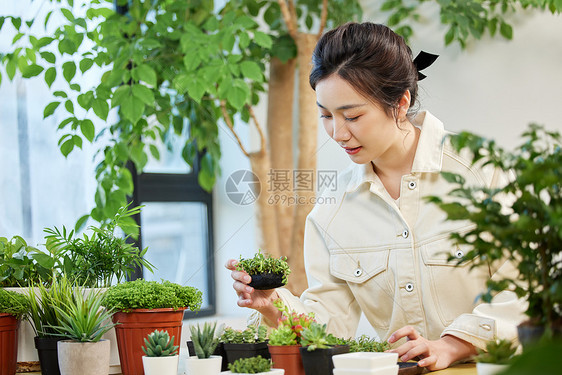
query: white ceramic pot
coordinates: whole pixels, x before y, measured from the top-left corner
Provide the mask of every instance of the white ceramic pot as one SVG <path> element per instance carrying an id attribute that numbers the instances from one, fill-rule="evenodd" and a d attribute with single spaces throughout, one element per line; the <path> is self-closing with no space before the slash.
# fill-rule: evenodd
<path id="1" fill-rule="evenodd" d="M 178 371 L 179 355 L 174 356 L 158 357 L 150 357 L 144 356 L 142 357 L 144 372 L 145 375 L 177 375 Z"/>
<path id="2" fill-rule="evenodd" d="M 398 360 L 398 353 L 365 352 L 354 352 L 350 353 L 346 353 L 334 355 L 332 359 L 335 369 L 360 369 L 362 370 L 382 368 L 396 365 Z"/>
<path id="3" fill-rule="evenodd" d="M 479 375 L 493 375 L 498 374 L 503 371 L 509 367 L 508 365 L 504 365 L 491 363 L 482 363 L 478 362 L 476 363 L 477 373 Z"/>
<path id="4" fill-rule="evenodd" d="M 191 356 L 187 358 L 185 363 L 186 367 L 186 375 L 217 375 L 221 373 L 222 357 L 213 355 L 206 359 L 200 359 L 196 356 Z"/>
<path id="5" fill-rule="evenodd" d="M 285 371 L 284 369 L 278 369 L 272 368 L 271 371 L 267 372 L 262 372 L 254 374 L 250 374 L 240 373 L 235 374 L 230 371 L 226 371 L 221 373 L 221 374 L 230 375 L 284 375 Z"/>
<path id="6" fill-rule="evenodd" d="M 108 375 L 109 371 L 110 355 L 110 344 L 109 340 L 102 340 L 98 342 L 79 342 L 67 340 L 63 340 L 58 342 L 57 346 L 59 367 L 61 375 Z"/>

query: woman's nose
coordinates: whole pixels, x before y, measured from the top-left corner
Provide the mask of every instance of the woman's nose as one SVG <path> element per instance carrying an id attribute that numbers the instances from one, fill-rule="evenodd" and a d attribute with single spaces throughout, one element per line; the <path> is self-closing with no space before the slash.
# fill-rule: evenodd
<path id="1" fill-rule="evenodd" d="M 348 141 L 351 137 L 351 135 L 343 122 L 338 123 L 335 119 L 332 123 L 332 138 L 337 142 L 344 142 Z"/>

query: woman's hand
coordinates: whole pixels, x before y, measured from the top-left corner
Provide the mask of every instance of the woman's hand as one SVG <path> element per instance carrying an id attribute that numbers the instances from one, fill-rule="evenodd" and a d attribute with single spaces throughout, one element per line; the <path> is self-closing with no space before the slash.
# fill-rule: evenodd
<path id="1" fill-rule="evenodd" d="M 396 331 L 389 337 L 388 342 L 393 343 L 405 337 L 408 341 L 397 348 L 387 351 L 398 353 L 399 358 L 403 361 L 407 361 L 412 359 L 419 358 L 418 366 L 422 367 L 426 367 L 431 371 L 443 369 L 449 367 L 453 362 L 464 359 L 476 354 L 476 348 L 471 344 L 454 336 L 446 335 L 437 340 L 428 340 L 424 338 L 411 326 L 406 326 Z"/>
<path id="2" fill-rule="evenodd" d="M 226 263 L 225 267 L 232 271 L 230 276 L 234 279 L 233 287 L 239 297 L 237 304 L 241 307 L 245 307 L 257 310 L 266 318 L 268 324 L 276 327 L 278 319 L 281 315 L 278 309 L 271 303 L 279 297 L 275 289 L 267 290 L 256 290 L 248 285 L 247 284 L 251 282 L 251 278 L 245 271 L 237 271 L 236 268 L 238 261 L 234 259 L 229 259 Z"/>

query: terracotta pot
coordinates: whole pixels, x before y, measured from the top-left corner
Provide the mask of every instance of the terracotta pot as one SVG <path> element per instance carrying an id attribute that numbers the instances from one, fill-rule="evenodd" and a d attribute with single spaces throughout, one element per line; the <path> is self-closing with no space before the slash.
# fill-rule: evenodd
<path id="1" fill-rule="evenodd" d="M 142 357 L 144 372 L 145 375 L 177 375 L 178 371 L 179 355 L 162 357 L 147 357 L 146 355 Z"/>
<path id="2" fill-rule="evenodd" d="M 285 370 L 285 375 L 304 375 L 305 373 L 303 365 L 299 348 L 302 346 L 298 345 L 276 346 L 268 345 L 269 352 L 270 352 L 273 363 L 273 367 Z"/>
<path id="3" fill-rule="evenodd" d="M 18 331 L 19 320 L 11 314 L 0 313 L 0 374 L 5 375 L 12 375 L 16 373 L 17 355 Z"/>
<path id="4" fill-rule="evenodd" d="M 58 342 L 57 346 L 58 354 L 59 367 L 62 375 L 106 375 L 109 373 L 110 351 L 110 340 L 102 340 L 98 342 L 81 342 L 69 340 L 63 340 Z"/>
<path id="5" fill-rule="evenodd" d="M 175 336 L 174 344 L 178 346 L 181 338 L 182 322 L 185 308 L 179 309 L 164 308 L 160 309 L 134 309 L 127 312 L 118 312 L 113 315 L 113 322 L 118 323 L 115 328 L 121 366 L 122 375 L 144 375 L 143 369 L 142 358 L 144 354 L 141 348 L 144 344 L 144 339 L 150 333 L 157 329 L 167 331 L 170 337 Z"/>
<path id="6" fill-rule="evenodd" d="M 60 370 L 58 360 L 58 352 L 57 347 L 58 342 L 65 339 L 62 337 L 39 337 L 34 337 L 35 347 L 38 353 L 40 363 L 41 373 L 43 375 L 60 375 Z"/>

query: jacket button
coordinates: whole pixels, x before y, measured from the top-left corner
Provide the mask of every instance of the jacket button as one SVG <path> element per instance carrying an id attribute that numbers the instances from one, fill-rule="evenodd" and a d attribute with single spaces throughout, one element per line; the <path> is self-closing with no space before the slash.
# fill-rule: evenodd
<path id="1" fill-rule="evenodd" d="M 493 328 L 488 324 L 482 323 L 484 324 L 479 324 L 481 325 L 479 326 L 485 330 L 489 331 Z"/>
<path id="2" fill-rule="evenodd" d="M 406 239 L 407 238 L 409 237 L 409 232 L 406 228 L 402 233 L 402 237 Z"/>
<path id="3" fill-rule="evenodd" d="M 410 181 L 408 185 L 408 187 L 410 190 L 414 190 L 417 186 L 417 183 L 414 181 Z"/>
<path id="4" fill-rule="evenodd" d="M 354 274 L 356 277 L 360 277 L 361 276 L 363 272 L 361 268 L 357 268 L 354 273 Z"/>
<path id="5" fill-rule="evenodd" d="M 461 250 L 457 250 L 455 253 L 456 258 L 460 259 L 463 258 L 464 254 L 465 253 Z"/>
<path id="6" fill-rule="evenodd" d="M 413 283 L 407 283 L 405 286 L 406 291 L 411 292 L 413 291 L 414 287 Z"/>

